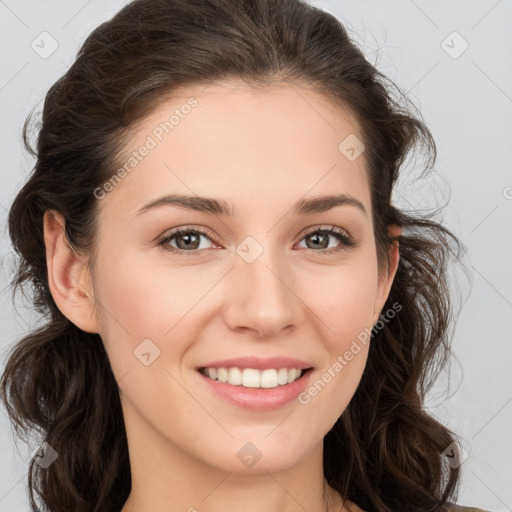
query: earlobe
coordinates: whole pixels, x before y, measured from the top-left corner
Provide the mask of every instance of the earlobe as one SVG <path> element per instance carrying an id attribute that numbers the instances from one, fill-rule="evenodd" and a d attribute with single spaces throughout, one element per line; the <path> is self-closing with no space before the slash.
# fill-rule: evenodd
<path id="1" fill-rule="evenodd" d="M 402 231 L 401 227 L 397 225 L 390 225 L 388 228 L 388 236 L 396 240 L 389 244 L 389 264 L 385 270 L 379 276 L 378 292 L 375 304 L 375 309 L 374 313 L 376 314 L 375 322 L 377 322 L 382 309 L 389 295 L 398 266 L 400 258 L 399 249 L 399 243 L 397 238 L 401 235 Z"/>
<path id="2" fill-rule="evenodd" d="M 83 256 L 78 255 L 70 245 L 65 234 L 65 220 L 61 213 L 51 210 L 47 210 L 44 215 L 43 223 L 44 227 L 44 238 L 46 250 L 47 272 L 49 288 L 55 303 L 64 316 L 82 330 L 92 333 L 98 333 L 97 322 L 94 316 L 94 296 L 92 292 L 92 287 L 86 261 Z"/>

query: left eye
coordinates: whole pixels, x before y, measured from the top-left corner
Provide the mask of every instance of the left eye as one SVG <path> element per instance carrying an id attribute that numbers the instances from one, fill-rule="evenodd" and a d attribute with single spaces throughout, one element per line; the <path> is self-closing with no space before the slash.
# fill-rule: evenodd
<path id="1" fill-rule="evenodd" d="M 303 240 L 308 240 L 313 241 L 313 247 L 307 246 L 308 249 L 321 247 L 320 248 L 329 250 L 324 252 L 344 250 L 354 246 L 355 244 L 352 238 L 344 231 L 334 227 L 326 229 L 317 229 L 306 234 L 303 238 Z M 342 243 L 338 246 L 334 247 L 329 247 L 329 238 L 331 237 Z"/>
<path id="2" fill-rule="evenodd" d="M 326 252 L 328 253 L 347 249 L 356 245 L 348 233 L 338 228 L 331 227 L 323 229 L 316 229 L 305 234 L 301 240 L 310 240 L 312 244 L 306 243 L 306 248 L 314 250 L 314 252 Z M 164 249 L 179 254 L 179 255 L 187 253 L 193 255 L 206 247 L 201 247 L 201 236 L 211 241 L 210 235 L 203 231 L 195 229 L 180 228 L 175 230 L 161 239 L 157 244 Z M 341 243 L 334 247 L 330 246 L 329 238 L 336 240 Z M 319 248 L 324 251 L 315 251 Z M 175 241 L 176 245 L 170 243 Z"/>

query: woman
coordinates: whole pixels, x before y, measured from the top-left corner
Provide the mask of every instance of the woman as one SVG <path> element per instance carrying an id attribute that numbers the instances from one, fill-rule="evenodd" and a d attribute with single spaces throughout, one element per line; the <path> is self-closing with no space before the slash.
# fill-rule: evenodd
<path id="1" fill-rule="evenodd" d="M 424 394 L 448 358 L 451 311 L 446 279 L 447 260 L 456 237 L 434 220 L 402 212 L 391 203 L 391 194 L 408 151 L 420 144 L 435 161 L 435 142 L 426 126 L 393 97 L 384 77 L 367 61 L 334 17 L 297 0 L 135 0 L 89 35 L 70 70 L 48 90 L 37 146 L 35 171 L 16 198 L 8 216 L 11 239 L 21 258 L 15 285 L 33 284 L 35 308 L 48 314 L 48 323 L 19 342 L 9 357 L 1 382 L 2 398 L 17 428 L 41 430 L 45 441 L 31 462 L 29 480 L 31 505 L 53 511 L 309 510 L 314 511 L 422 511 L 463 510 L 455 505 L 460 475 L 456 435 L 423 410 Z"/>

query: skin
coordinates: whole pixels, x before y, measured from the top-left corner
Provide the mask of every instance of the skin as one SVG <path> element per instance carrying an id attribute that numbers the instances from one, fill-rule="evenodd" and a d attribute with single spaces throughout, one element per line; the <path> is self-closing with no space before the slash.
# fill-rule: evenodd
<path id="1" fill-rule="evenodd" d="M 399 257 L 397 247 L 390 246 L 391 264 L 379 272 L 372 221 L 372 207 L 364 154 L 350 162 L 337 147 L 351 133 L 363 139 L 354 120 L 320 94 L 303 85 L 281 83 L 256 89 L 242 82 L 226 81 L 176 91 L 135 128 L 120 162 L 142 146 L 155 127 L 193 96 L 199 104 L 101 200 L 93 273 L 88 266 L 88 256 L 71 252 L 63 233 L 64 220 L 58 212 L 47 211 L 44 221 L 50 291 L 61 312 L 83 330 L 101 334 L 119 386 L 128 439 L 133 486 L 123 511 L 225 511 L 269 512 L 361 510 L 352 503 L 342 504 L 339 494 L 325 484 L 322 466 L 322 440 L 351 400 L 365 368 L 368 344 L 305 406 L 296 400 L 276 410 L 257 412 L 234 405 L 212 393 L 194 370 L 200 363 L 239 356 L 291 356 L 310 362 L 313 367 L 312 384 L 348 350 L 357 335 L 377 322 L 395 275 Z M 235 207 L 232 219 L 166 206 L 135 215 L 142 205 L 169 192 L 221 198 Z M 213 236 L 202 236 L 197 255 L 168 253 L 157 242 L 177 226 L 208 229 Z M 367 214 L 348 204 L 324 212 L 293 215 L 290 210 L 299 199 L 344 192 L 363 203 Z M 357 244 L 336 253 L 328 250 L 344 244 L 328 234 L 328 245 L 315 246 L 310 235 L 332 225 L 347 231 Z M 133 353 L 142 340 L 150 338 L 161 354 L 147 367 Z M 250 235 L 264 250 L 250 265 L 235 250 Z M 251 469 L 242 464 L 236 454 L 245 443 L 252 442 L 263 456 Z M 184 248 L 183 235 L 168 243 Z M 400 229 L 392 225 L 390 233 L 397 235 Z"/>

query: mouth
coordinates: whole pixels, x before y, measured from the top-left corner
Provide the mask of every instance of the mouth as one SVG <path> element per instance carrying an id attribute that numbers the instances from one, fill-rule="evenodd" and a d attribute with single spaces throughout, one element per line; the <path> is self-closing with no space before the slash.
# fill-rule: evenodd
<path id="1" fill-rule="evenodd" d="M 262 370 L 254 368 L 226 367 L 201 367 L 197 370 L 203 375 L 209 379 L 235 386 L 246 388 L 269 389 L 290 385 L 302 378 L 305 374 L 313 369 L 312 367 L 303 369 L 282 367 L 283 368 L 270 368 Z"/>
<path id="2" fill-rule="evenodd" d="M 213 397 L 219 397 L 228 403 L 243 409 L 261 412 L 274 410 L 296 401 L 299 405 L 298 396 L 307 388 L 314 367 L 300 369 L 283 367 L 279 368 L 268 368 L 261 370 L 253 368 L 231 367 L 199 367 L 196 372 L 200 380 L 206 385 L 208 392 L 213 393 Z"/>

